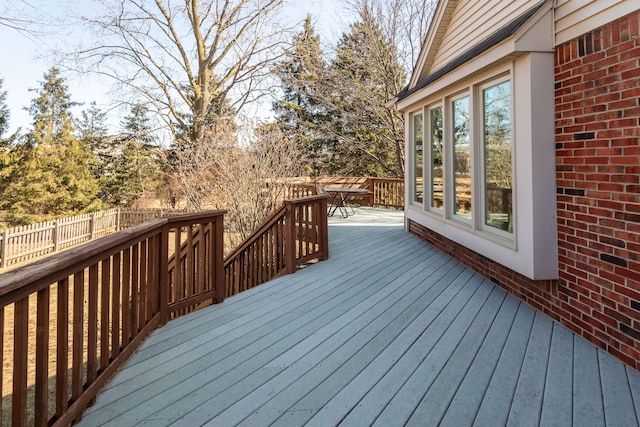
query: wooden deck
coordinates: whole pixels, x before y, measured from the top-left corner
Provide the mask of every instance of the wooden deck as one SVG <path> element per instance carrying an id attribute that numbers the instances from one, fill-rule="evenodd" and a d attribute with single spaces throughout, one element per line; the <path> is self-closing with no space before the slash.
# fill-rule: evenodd
<path id="1" fill-rule="evenodd" d="M 346 219 L 334 218 L 330 221 L 330 259 L 173 321 L 155 332 L 105 389 L 82 419 L 81 426 L 185 425 L 244 426 L 418 425 L 483 426 L 519 425 L 580 426 L 638 426 L 640 410 L 640 373 L 630 368 L 412 235 L 403 232 L 401 212 L 359 208 L 355 216 Z"/>

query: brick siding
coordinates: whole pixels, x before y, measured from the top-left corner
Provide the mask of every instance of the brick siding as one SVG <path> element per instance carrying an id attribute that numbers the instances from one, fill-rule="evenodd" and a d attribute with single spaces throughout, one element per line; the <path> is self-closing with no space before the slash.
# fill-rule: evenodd
<path id="1" fill-rule="evenodd" d="M 639 30 L 640 14 L 636 12 L 557 47 L 555 55 L 556 153 L 560 294 L 573 310 L 563 314 L 561 321 L 573 330 L 636 368 L 640 368 L 640 93 L 640 43 Z"/>
<path id="2" fill-rule="evenodd" d="M 557 47 L 555 55 L 556 150 L 559 277 L 558 281 L 533 281 L 429 230 L 413 221 L 409 221 L 409 231 L 428 241 L 502 287 L 636 369 L 640 369 L 640 38 L 639 33 L 640 13 L 636 12 Z"/>

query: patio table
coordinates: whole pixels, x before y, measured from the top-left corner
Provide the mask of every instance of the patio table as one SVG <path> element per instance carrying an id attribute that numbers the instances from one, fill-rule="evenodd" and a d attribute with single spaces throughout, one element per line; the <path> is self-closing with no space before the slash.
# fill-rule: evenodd
<path id="1" fill-rule="evenodd" d="M 325 188 L 325 191 L 331 196 L 331 202 L 328 209 L 328 216 L 333 216 L 336 210 L 339 210 L 342 217 L 345 218 L 349 217 L 348 202 L 351 197 L 356 194 L 367 194 L 370 190 L 355 188 Z M 351 211 L 351 216 L 355 214 L 353 207 L 350 207 Z"/>

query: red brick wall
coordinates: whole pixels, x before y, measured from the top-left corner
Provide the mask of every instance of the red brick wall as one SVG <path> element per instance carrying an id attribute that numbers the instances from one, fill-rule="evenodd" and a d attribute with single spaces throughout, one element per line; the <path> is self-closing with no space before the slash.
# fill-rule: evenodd
<path id="1" fill-rule="evenodd" d="M 439 235 L 414 222 L 409 222 L 410 231 L 428 241 L 525 301 L 635 368 L 640 369 L 640 58 L 639 13 L 634 13 L 557 47 L 555 55 L 556 149 L 559 266 L 559 281 L 533 281 Z"/>
<path id="2" fill-rule="evenodd" d="M 556 106 L 556 156 L 560 282 L 563 288 L 562 294 L 572 308 L 570 315 L 563 323 L 636 368 L 640 368 L 640 47 L 639 27 L 640 14 L 636 12 L 613 22 L 558 47 L 555 54 Z"/>

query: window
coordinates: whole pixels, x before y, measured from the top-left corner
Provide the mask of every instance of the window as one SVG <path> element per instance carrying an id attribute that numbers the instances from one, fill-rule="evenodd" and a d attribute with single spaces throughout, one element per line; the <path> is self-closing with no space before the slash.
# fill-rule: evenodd
<path id="1" fill-rule="evenodd" d="M 467 219 L 471 219 L 471 211 L 472 205 L 471 194 L 471 152 L 470 129 L 470 100 L 469 96 L 465 96 L 452 101 L 452 130 L 451 128 L 452 136 L 451 140 L 452 146 L 452 165 L 451 169 L 453 174 L 453 209 L 454 215 Z"/>
<path id="2" fill-rule="evenodd" d="M 450 97 L 445 92 L 433 103 L 410 115 L 414 159 L 413 170 L 413 202 L 420 205 L 422 211 L 428 211 L 435 218 L 460 226 L 488 234 L 509 246 L 514 242 L 513 173 L 513 157 L 512 82 L 508 74 L 503 76 L 471 84 L 458 94 Z"/>
<path id="3" fill-rule="evenodd" d="M 423 159 L 423 117 L 421 113 L 413 115 L 413 136 L 414 158 L 414 191 L 413 200 L 417 203 L 423 203 L 424 193 Z"/>
<path id="4" fill-rule="evenodd" d="M 442 106 L 434 107 L 429 112 L 430 122 L 429 126 L 430 148 L 430 208 L 442 209 L 443 205 L 443 149 L 442 140 L 443 136 L 442 121 Z"/>
<path id="5" fill-rule="evenodd" d="M 483 135 L 484 157 L 483 161 L 484 175 L 483 179 L 484 197 L 484 224 L 510 233 L 513 233 L 512 196 L 512 148 L 511 125 L 511 82 L 507 80 L 482 89 L 483 125 Z"/>

